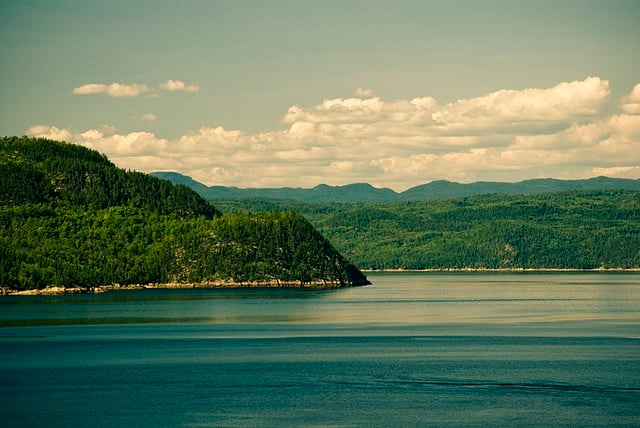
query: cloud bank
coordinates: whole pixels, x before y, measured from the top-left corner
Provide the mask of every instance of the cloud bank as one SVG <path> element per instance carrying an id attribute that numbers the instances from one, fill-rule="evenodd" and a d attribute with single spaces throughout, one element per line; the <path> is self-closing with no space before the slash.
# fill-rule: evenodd
<path id="1" fill-rule="evenodd" d="M 78 131 L 39 125 L 28 130 L 29 134 L 70 141 L 103 152 L 121 167 L 145 171 L 172 170 L 186 174 L 203 183 L 244 187 L 314 186 L 320 183 L 335 185 L 360 182 L 402 190 L 415 185 L 439 179 L 467 182 L 481 180 L 515 181 L 534 177 L 585 178 L 600 175 L 636 178 L 640 176 L 640 83 L 618 103 L 617 113 L 604 113 L 611 92 L 609 81 L 596 77 L 590 77 L 583 80 L 559 83 L 553 87 L 498 91 L 474 98 L 464 99 L 442 105 L 431 96 L 387 102 L 373 95 L 373 91 L 359 89 L 360 97 L 329 99 L 309 107 L 292 105 L 281 119 L 286 128 L 278 131 L 250 133 L 218 127 L 204 127 L 170 141 L 148 132 L 133 132 L 123 135 L 113 131 L 95 130 Z M 174 84 L 175 90 L 186 90 L 187 85 Z"/>

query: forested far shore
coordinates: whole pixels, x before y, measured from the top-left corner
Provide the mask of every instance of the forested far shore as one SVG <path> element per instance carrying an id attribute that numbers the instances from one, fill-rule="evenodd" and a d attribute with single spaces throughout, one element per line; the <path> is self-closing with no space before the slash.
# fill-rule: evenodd
<path id="1" fill-rule="evenodd" d="M 603 267 L 595 269 L 559 268 L 442 268 L 420 269 L 406 269 L 402 268 L 390 269 L 362 269 L 363 272 L 370 273 L 460 273 L 640 273 L 640 268 L 606 268 Z"/>
<path id="2" fill-rule="evenodd" d="M 640 192 L 624 190 L 586 190 L 528 195 L 493 194 L 453 199 L 383 204 L 361 203 L 332 203 L 310 204 L 256 200 L 217 200 L 216 205 L 222 212 L 251 212 L 276 209 L 293 209 L 303 214 L 338 250 L 361 268 L 367 270 L 401 269 L 410 270 L 480 270 L 503 269 L 518 270 L 567 269 L 571 270 L 640 269 Z"/>

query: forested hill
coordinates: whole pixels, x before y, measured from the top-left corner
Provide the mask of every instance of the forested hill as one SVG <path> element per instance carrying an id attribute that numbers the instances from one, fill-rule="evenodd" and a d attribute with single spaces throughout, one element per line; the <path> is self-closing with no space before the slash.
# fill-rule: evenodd
<path id="1" fill-rule="evenodd" d="M 59 207 L 66 207 L 100 209 L 117 206 L 129 206 L 162 214 L 172 214 L 190 217 L 202 215 L 209 218 L 221 214 L 194 191 L 183 185 L 173 185 L 169 182 L 142 173 L 123 170 L 115 167 L 104 155 L 80 146 L 42 139 L 35 139 L 24 137 L 6 137 L 0 139 L 0 204 L 10 206 L 39 203 L 53 203 Z"/>
<path id="2" fill-rule="evenodd" d="M 448 199 L 496 193 L 509 194 L 537 194 L 562 191 L 583 190 L 611 190 L 615 189 L 640 191 L 640 180 L 600 177 L 579 180 L 541 179 L 532 179 L 514 183 L 500 182 L 491 182 L 459 183 L 443 180 L 435 181 L 414 187 L 399 193 L 387 188 L 378 188 L 366 183 L 357 183 L 341 186 L 318 185 L 312 188 L 243 188 L 219 186 L 207 186 L 179 173 L 171 172 L 156 172 L 151 175 L 190 187 L 206 199 L 213 201 L 223 199 L 252 199 L 268 201 L 282 201 L 287 200 L 306 203 L 340 202 L 349 203 L 385 203 L 415 201 L 438 199 Z"/>
<path id="3" fill-rule="evenodd" d="M 256 214 L 239 214 L 223 215 L 191 189 L 143 174 L 119 169 L 101 154 L 79 146 L 42 139 L 22 137 L 2 137 L 0 144 L 0 287 L 11 289 L 27 289 L 54 286 L 89 288 L 112 284 L 183 283 L 242 286 L 309 286 L 333 287 L 368 284 L 366 277 L 335 250 L 311 225 L 304 217 L 291 211 Z"/>

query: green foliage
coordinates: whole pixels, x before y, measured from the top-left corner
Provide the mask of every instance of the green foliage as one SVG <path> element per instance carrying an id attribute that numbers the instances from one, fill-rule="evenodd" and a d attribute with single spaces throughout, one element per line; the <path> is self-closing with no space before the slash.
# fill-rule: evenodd
<path id="1" fill-rule="evenodd" d="M 95 209 L 126 205 L 166 214 L 172 213 L 187 217 L 202 215 L 212 217 L 220 213 L 196 193 L 184 186 L 175 186 L 168 182 L 142 173 L 127 171 L 117 168 L 102 155 L 95 151 L 82 147 L 50 140 L 21 137 L 2 137 L 0 141 L 0 183 L 3 190 L 0 194 L 0 205 L 13 205 L 29 202 L 51 202 L 59 206 L 80 207 Z"/>
<path id="2" fill-rule="evenodd" d="M 614 268 L 640 268 L 640 192 L 619 190 L 590 190 L 530 195 L 511 195 L 497 194 L 447 200 L 437 200 L 388 204 L 307 204 L 281 203 L 283 207 L 293 208 L 303 213 L 316 228 L 343 254 L 359 266 L 372 269 L 393 268 L 415 269 L 550 268 L 583 269 Z M 261 205 L 254 201 L 217 201 L 218 207 L 224 211 L 250 210 Z"/>
<path id="3" fill-rule="evenodd" d="M 48 286 L 78 286 L 88 288 L 108 284 L 120 284 L 218 281 L 216 280 L 292 282 L 304 283 L 325 281 L 335 285 L 361 285 L 368 282 L 362 273 L 344 259 L 310 224 L 302 215 L 289 211 L 251 215 L 241 214 L 220 216 L 217 210 L 188 188 L 139 173 L 119 170 L 99 153 L 81 147 L 40 139 L 8 137 L 0 139 L 0 177 L 3 183 L 0 198 L 0 285 L 16 289 L 42 288 Z"/>
<path id="4" fill-rule="evenodd" d="M 220 213 L 197 194 L 185 186 L 176 186 L 166 181 L 137 172 L 126 171 L 117 168 L 102 155 L 95 151 L 78 146 L 44 139 L 36 139 L 25 137 L 2 137 L 0 141 L 0 178 L 3 184 L 0 194 L 0 205 L 14 205 L 24 203 L 50 202 L 60 206 L 100 209 L 109 207 L 126 205 L 166 214 L 172 213 L 187 217 L 202 215 L 212 217 Z"/>
<path id="5" fill-rule="evenodd" d="M 320 280 L 345 284 L 352 282 L 363 283 L 367 280 L 345 260 L 311 225 L 302 215 L 289 211 L 284 213 L 275 211 L 270 213 L 229 215 L 218 218 L 213 223 L 213 231 L 211 238 L 215 251 L 211 254 L 221 274 L 242 281 L 267 280 L 300 281 L 304 283 Z"/>
<path id="6" fill-rule="evenodd" d="M 343 258 L 336 251 L 300 214 L 275 212 L 255 215 L 231 215 L 210 219 L 203 217 L 187 219 L 155 213 L 131 207 L 111 207 L 106 209 L 78 211 L 67 207 L 52 208 L 47 204 L 31 204 L 14 207 L 0 207 L 0 284 L 17 289 L 40 288 L 53 285 L 89 287 L 117 283 L 123 284 L 185 282 L 203 282 L 229 279 L 238 282 L 263 281 L 308 283 L 312 281 L 323 281 L 338 285 L 356 285 L 366 283 L 366 278 Z"/>

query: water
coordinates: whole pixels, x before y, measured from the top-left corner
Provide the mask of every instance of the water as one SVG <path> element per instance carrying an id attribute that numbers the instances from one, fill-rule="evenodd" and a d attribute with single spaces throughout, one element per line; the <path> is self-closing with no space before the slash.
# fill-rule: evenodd
<path id="1" fill-rule="evenodd" d="M 640 426 L 640 274 L 369 274 L 374 286 L 330 291 L 274 290 L 147 290 L 76 296 L 0 297 L 0 425 L 5 426 L 497 426 Z"/>

